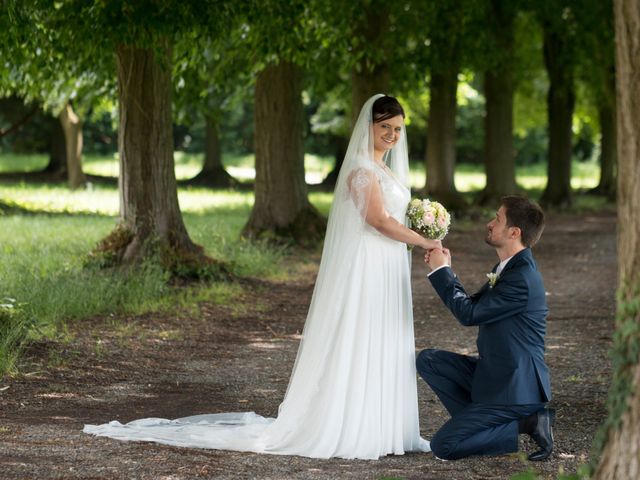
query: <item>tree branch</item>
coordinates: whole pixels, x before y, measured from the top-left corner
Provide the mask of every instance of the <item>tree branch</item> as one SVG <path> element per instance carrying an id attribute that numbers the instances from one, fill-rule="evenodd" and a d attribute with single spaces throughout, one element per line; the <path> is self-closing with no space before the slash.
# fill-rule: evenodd
<path id="1" fill-rule="evenodd" d="M 6 130 L 0 130 L 0 138 L 4 137 L 16 131 L 20 128 L 25 124 L 30 121 L 33 116 L 37 113 L 39 107 L 35 107 L 21 119 Z"/>

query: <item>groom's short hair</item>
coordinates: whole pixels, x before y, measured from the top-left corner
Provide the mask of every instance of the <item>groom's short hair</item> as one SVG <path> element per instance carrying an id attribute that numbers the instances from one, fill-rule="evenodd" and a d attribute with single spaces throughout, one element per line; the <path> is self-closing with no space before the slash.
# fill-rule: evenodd
<path id="1" fill-rule="evenodd" d="M 521 232 L 521 242 L 526 247 L 531 247 L 536 244 L 540 237 L 544 228 L 545 215 L 541 207 L 536 203 L 524 197 L 513 195 L 511 196 L 506 196 L 501 199 L 501 205 L 506 209 L 506 216 L 507 226 L 512 227 L 518 227 Z"/>

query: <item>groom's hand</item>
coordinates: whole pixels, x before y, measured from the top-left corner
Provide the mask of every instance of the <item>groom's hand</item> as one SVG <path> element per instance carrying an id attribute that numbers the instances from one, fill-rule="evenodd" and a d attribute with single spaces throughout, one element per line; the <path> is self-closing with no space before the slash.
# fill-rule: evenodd
<path id="1" fill-rule="evenodd" d="M 446 257 L 446 264 L 451 267 L 452 263 L 451 258 L 451 253 L 449 249 L 445 248 L 442 249 L 442 250 Z"/>
<path id="2" fill-rule="evenodd" d="M 446 265 L 451 266 L 451 258 L 450 251 L 445 248 L 440 249 L 433 249 L 426 253 L 424 259 L 425 263 L 429 266 L 431 270 L 435 270 L 435 269 Z"/>

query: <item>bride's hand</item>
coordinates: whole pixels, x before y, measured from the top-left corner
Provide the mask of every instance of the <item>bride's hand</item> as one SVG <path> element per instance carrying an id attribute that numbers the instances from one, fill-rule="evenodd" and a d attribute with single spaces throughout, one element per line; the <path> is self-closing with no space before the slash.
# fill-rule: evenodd
<path id="1" fill-rule="evenodd" d="M 437 249 L 443 249 L 441 241 L 442 240 L 424 239 L 424 241 L 421 247 L 428 251 L 430 250 Z"/>

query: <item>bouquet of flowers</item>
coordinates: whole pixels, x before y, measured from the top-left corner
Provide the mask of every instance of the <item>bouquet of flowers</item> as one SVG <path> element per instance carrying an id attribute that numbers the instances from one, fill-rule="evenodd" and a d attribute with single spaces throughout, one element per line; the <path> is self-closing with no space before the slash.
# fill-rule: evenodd
<path id="1" fill-rule="evenodd" d="M 429 239 L 435 239 L 440 240 L 444 238 L 448 232 L 451 220 L 450 215 L 443 205 L 436 201 L 432 201 L 428 199 L 413 199 L 409 204 L 407 211 L 407 216 L 409 220 L 409 227 L 413 230 Z"/>

